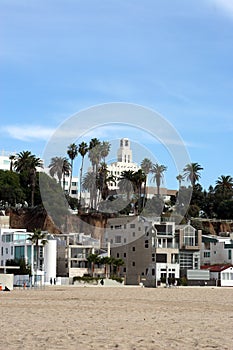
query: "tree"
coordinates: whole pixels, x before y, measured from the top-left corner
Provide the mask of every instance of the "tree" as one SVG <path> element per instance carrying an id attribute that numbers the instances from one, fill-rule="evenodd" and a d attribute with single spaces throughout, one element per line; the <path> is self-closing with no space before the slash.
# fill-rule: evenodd
<path id="1" fill-rule="evenodd" d="M 13 167 L 15 158 L 15 155 L 11 155 L 9 156 L 10 164 L 10 171 L 12 172 L 13 171 Z"/>
<path id="2" fill-rule="evenodd" d="M 160 193 L 160 189 L 161 181 L 163 178 L 163 174 L 167 169 L 168 168 L 164 165 L 160 165 L 157 163 L 155 164 L 153 164 L 153 166 L 151 170 L 152 175 L 153 173 L 152 181 L 156 182 L 157 190 L 157 194 L 159 197 Z"/>
<path id="3" fill-rule="evenodd" d="M 91 172 L 87 172 L 84 177 L 82 181 L 82 188 L 85 190 L 90 192 L 90 204 L 91 208 L 93 208 L 94 198 L 96 191 L 96 177 L 95 173 Z"/>
<path id="4" fill-rule="evenodd" d="M 82 161 L 80 169 L 80 206 L 81 204 L 81 198 L 82 188 L 82 184 L 83 168 L 84 158 L 87 153 L 89 148 L 88 147 L 87 143 L 83 142 L 79 144 L 79 146 L 78 151 L 82 158 Z"/>
<path id="5" fill-rule="evenodd" d="M 17 173 L 7 170 L 0 170 L 0 200 L 3 204 L 7 202 L 9 206 L 15 206 L 16 203 L 23 203 L 26 197 L 22 187 L 21 188 L 20 179 L 20 175 Z"/>
<path id="6" fill-rule="evenodd" d="M 127 201 L 130 201 L 130 193 L 131 195 L 134 191 L 133 181 L 134 171 L 130 170 L 125 170 L 127 171 L 123 171 L 121 174 L 120 180 L 118 184 L 120 191 L 124 193 L 125 191 L 127 195 Z"/>
<path id="7" fill-rule="evenodd" d="M 191 164 L 187 164 L 183 170 L 184 172 L 184 178 L 185 178 L 190 181 L 193 187 L 200 178 L 201 177 L 200 172 L 200 171 L 204 169 L 197 163 L 189 163 Z"/>
<path id="8" fill-rule="evenodd" d="M 215 191 L 216 193 L 221 195 L 223 200 L 229 199 L 232 197 L 233 193 L 233 178 L 229 175 L 227 175 L 227 176 L 221 175 L 216 182 Z"/>
<path id="9" fill-rule="evenodd" d="M 87 259 L 91 266 L 91 271 L 92 277 L 94 276 L 95 266 L 97 264 L 100 262 L 100 258 L 99 258 L 98 254 L 90 254 L 87 258 Z"/>
<path id="10" fill-rule="evenodd" d="M 49 171 L 50 175 L 53 177 L 56 175 L 58 179 L 60 185 L 61 185 L 61 181 L 63 177 L 63 190 L 65 190 L 65 175 L 69 175 L 70 171 L 70 163 L 69 163 L 67 158 L 65 157 L 54 157 L 50 159 L 52 160 L 51 161 L 49 165 L 50 170 Z"/>
<path id="11" fill-rule="evenodd" d="M 31 189 L 31 205 L 33 208 L 34 204 L 34 197 L 36 182 L 36 172 L 38 167 L 43 168 L 43 164 L 41 159 L 30 153 L 32 152 L 29 151 L 25 151 L 21 152 L 16 155 L 16 159 L 14 165 L 15 170 L 20 173 L 25 175 L 27 177 L 29 185 Z"/>
<path id="12" fill-rule="evenodd" d="M 46 240 L 47 232 L 43 232 L 39 229 L 34 229 L 33 234 L 27 239 L 30 240 L 32 243 L 32 245 L 35 245 L 35 255 L 36 267 L 35 265 L 36 275 L 39 268 L 39 247 L 41 243 L 43 247 L 45 245 L 48 243 L 47 238 Z"/>
<path id="13" fill-rule="evenodd" d="M 70 194 L 71 186 L 73 171 L 73 163 L 75 158 L 77 157 L 78 153 L 78 146 L 74 143 L 73 143 L 68 146 L 68 148 L 67 153 L 71 161 L 70 172 L 70 180 L 69 189 L 68 193 Z"/>
<path id="14" fill-rule="evenodd" d="M 97 179 L 98 168 L 101 157 L 101 142 L 96 138 L 92 138 L 89 144 L 89 153 L 88 155 L 90 160 L 92 164 L 92 170 L 96 177 Z M 93 201 L 91 204 L 91 206 L 95 209 L 96 209 L 97 199 L 97 188 L 96 183 L 93 183 L 93 187 L 92 191 L 93 195 Z"/>
<path id="15" fill-rule="evenodd" d="M 145 205 L 145 200 L 147 197 L 146 189 L 147 185 L 147 179 L 148 175 L 150 172 L 153 166 L 153 164 L 151 160 L 147 158 L 144 158 L 141 163 L 141 168 L 145 175 L 146 176 L 144 186 L 144 199 L 143 208 Z"/>
<path id="16" fill-rule="evenodd" d="M 116 267 L 117 271 L 117 276 L 120 277 L 120 267 L 124 265 L 125 265 L 125 263 L 123 259 L 119 258 L 113 258 L 112 261 L 113 266 Z"/>
<path id="17" fill-rule="evenodd" d="M 184 179 L 184 175 L 180 174 L 177 176 L 176 177 L 176 178 L 179 184 L 179 190 L 181 188 L 181 184 Z"/>
<path id="18" fill-rule="evenodd" d="M 105 160 L 108 155 L 110 151 L 111 145 L 109 142 L 105 141 L 103 141 L 100 148 L 101 150 L 101 159 L 102 157 L 104 164 L 105 162 Z"/>

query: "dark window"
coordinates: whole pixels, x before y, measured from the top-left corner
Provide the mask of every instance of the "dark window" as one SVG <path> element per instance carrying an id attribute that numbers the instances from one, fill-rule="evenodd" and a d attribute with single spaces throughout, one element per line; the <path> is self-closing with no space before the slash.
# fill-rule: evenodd
<path id="1" fill-rule="evenodd" d="M 132 247 L 132 251 L 135 251 L 135 247 Z"/>
<path id="2" fill-rule="evenodd" d="M 124 258 L 126 258 L 126 253 L 124 253 Z"/>
<path id="3" fill-rule="evenodd" d="M 135 262 L 133 260 L 132 265 L 133 266 L 135 266 Z"/>
<path id="4" fill-rule="evenodd" d="M 156 254 L 156 262 L 161 263 L 167 263 L 167 255 L 165 254 Z"/>

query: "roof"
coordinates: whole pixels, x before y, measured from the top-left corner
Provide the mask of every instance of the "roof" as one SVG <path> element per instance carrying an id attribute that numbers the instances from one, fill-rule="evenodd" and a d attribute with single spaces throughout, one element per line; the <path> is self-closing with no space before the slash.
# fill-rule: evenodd
<path id="1" fill-rule="evenodd" d="M 233 267 L 233 265 L 229 264 L 223 264 L 225 265 L 220 264 L 218 265 L 207 265 L 201 266 L 201 269 L 207 269 L 211 272 L 221 272 L 225 270 L 230 267 Z"/>

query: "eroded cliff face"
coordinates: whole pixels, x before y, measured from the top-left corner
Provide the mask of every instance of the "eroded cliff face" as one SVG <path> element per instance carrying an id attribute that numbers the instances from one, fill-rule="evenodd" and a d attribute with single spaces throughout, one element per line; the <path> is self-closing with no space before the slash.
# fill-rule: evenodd
<path id="1" fill-rule="evenodd" d="M 103 236 L 103 231 L 106 226 L 108 219 L 114 216 L 97 213 L 76 215 L 65 216 L 60 220 L 62 224 L 56 225 L 52 218 L 47 213 L 44 208 L 36 207 L 37 208 L 8 209 L 5 214 L 10 216 L 10 227 L 15 229 L 20 228 L 25 228 L 31 232 L 35 229 L 40 229 L 55 234 L 75 232 L 82 232 L 86 234 L 91 234 L 93 238 L 99 239 L 101 240 Z M 203 233 L 206 234 L 218 235 L 222 232 L 233 232 L 233 223 L 220 221 L 211 221 L 205 220 L 199 221 L 194 221 L 190 223 L 198 229 L 202 229 Z"/>
<path id="2" fill-rule="evenodd" d="M 44 231 L 48 231 L 49 233 L 56 234 L 74 232 L 83 232 L 86 234 L 91 234 L 95 238 L 102 239 L 103 230 L 106 225 L 108 217 L 101 214 L 83 214 L 79 216 L 73 215 L 68 215 L 60 218 L 61 224 L 56 225 L 52 218 L 48 215 L 44 208 L 32 208 L 11 209 L 6 210 L 6 215 L 10 216 L 10 227 L 16 229 L 21 228 L 25 228 L 29 231 L 33 231 L 35 229 L 40 229 Z"/>
<path id="3" fill-rule="evenodd" d="M 48 231 L 50 233 L 57 234 L 61 233 L 61 231 L 54 223 L 52 219 L 43 208 L 32 208 L 34 209 L 28 208 L 24 208 L 20 209 L 9 209 L 6 211 L 6 215 L 10 216 L 10 227 L 16 229 L 20 228 L 24 228 L 31 232 L 35 229 L 40 229 L 44 231 Z"/>

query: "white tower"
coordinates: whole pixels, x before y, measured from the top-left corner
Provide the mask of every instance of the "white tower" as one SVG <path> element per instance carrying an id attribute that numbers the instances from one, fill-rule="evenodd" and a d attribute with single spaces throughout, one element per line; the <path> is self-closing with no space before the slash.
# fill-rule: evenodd
<path id="1" fill-rule="evenodd" d="M 132 150 L 130 148 L 130 143 L 129 139 L 125 138 L 124 138 L 120 140 L 120 147 L 117 152 L 117 160 L 118 162 L 127 163 L 132 163 Z"/>

